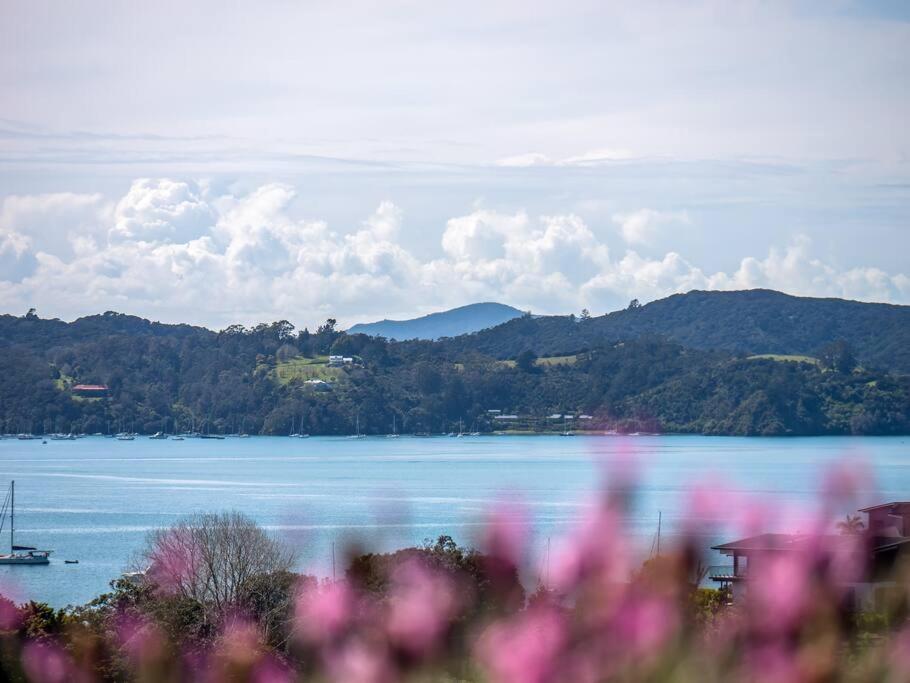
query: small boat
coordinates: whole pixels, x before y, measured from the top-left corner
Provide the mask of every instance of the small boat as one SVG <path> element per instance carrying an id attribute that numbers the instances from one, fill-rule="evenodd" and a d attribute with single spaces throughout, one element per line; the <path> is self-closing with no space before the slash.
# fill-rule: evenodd
<path id="1" fill-rule="evenodd" d="M 79 564 L 79 560 L 64 560 L 64 563 L 67 564 Z"/>
<path id="2" fill-rule="evenodd" d="M 164 440 L 169 438 L 169 435 L 163 432 L 159 431 L 148 437 L 150 438 L 148 439 L 160 440 Z"/>
<path id="3" fill-rule="evenodd" d="M 134 436 L 130 434 L 124 434 L 117 436 L 117 440 L 124 441 L 131 441 L 136 440 Z"/>
<path id="4" fill-rule="evenodd" d="M 359 411 L 356 417 L 356 431 L 355 435 L 350 435 L 346 438 L 353 439 L 361 439 L 366 438 L 366 435 L 360 433 L 359 420 Z"/>
<path id="5" fill-rule="evenodd" d="M 179 435 L 174 437 L 173 437 L 172 441 L 184 441 L 184 437 Z"/>
<path id="6" fill-rule="evenodd" d="M 29 546 L 15 545 L 14 528 L 15 482 L 12 481 L 7 495 L 0 512 L 0 533 L 6 521 L 7 511 L 9 512 L 10 524 L 10 553 L 0 555 L 0 565 L 48 565 L 50 550 L 42 550 Z"/>

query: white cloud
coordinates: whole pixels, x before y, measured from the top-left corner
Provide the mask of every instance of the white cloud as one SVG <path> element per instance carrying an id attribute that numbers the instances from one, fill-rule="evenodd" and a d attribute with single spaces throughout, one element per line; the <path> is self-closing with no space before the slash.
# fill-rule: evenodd
<path id="1" fill-rule="evenodd" d="M 632 152 L 626 149 L 614 148 L 600 148 L 578 155 L 568 157 L 557 162 L 557 165 L 568 166 L 589 166 L 618 161 L 633 159 L 635 156 Z"/>
<path id="2" fill-rule="evenodd" d="M 626 243 L 631 244 L 651 245 L 665 226 L 673 224 L 682 225 L 691 224 L 687 212 L 663 212 L 644 208 L 634 212 L 625 214 L 615 214 L 612 218 L 613 222 L 619 225 L 621 234 Z"/>
<path id="3" fill-rule="evenodd" d="M 173 180 L 139 180 L 115 203 L 93 195 L 62 195 L 7 198 L 0 209 L 0 308 L 15 312 L 36 306 L 42 314 L 66 317 L 113 309 L 161 319 L 223 326 L 236 321 L 247 323 L 282 318 L 309 325 L 331 314 L 345 322 L 417 313 L 479 300 L 499 300 L 540 312 L 559 313 L 587 307 L 599 313 L 624 305 L 631 297 L 648 300 L 695 288 L 726 289 L 770 287 L 798 294 L 910 302 L 910 278 L 871 267 L 836 268 L 813 255 L 810 239 L 799 236 L 783 248 L 771 248 L 765 256 L 745 256 L 732 271 L 706 272 L 674 251 L 653 259 L 630 250 L 616 257 L 578 214 L 533 217 L 522 211 L 512 213 L 483 209 L 449 219 L 441 231 L 438 256 L 419 259 L 402 241 L 403 213 L 392 201 L 383 201 L 353 232 L 335 232 L 326 222 L 293 217 L 294 187 L 267 183 L 246 194 L 213 195 L 206 186 Z M 647 243 L 656 227 L 689 221 L 685 214 L 642 210 L 616 217 L 628 243 Z M 49 240 L 47 215 L 68 240 Z"/>
<path id="4" fill-rule="evenodd" d="M 515 167 L 519 168 L 524 167 L 552 165 L 553 161 L 545 155 L 540 153 L 531 152 L 502 158 L 496 161 L 496 165 L 504 167 Z"/>
<path id="5" fill-rule="evenodd" d="M 213 214 L 199 187 L 193 184 L 165 179 L 140 179 L 133 182 L 128 192 L 115 206 L 114 225 L 109 234 L 111 240 L 126 239 L 140 241 L 160 241 L 181 242 L 197 234 L 212 222 Z"/>
<path id="6" fill-rule="evenodd" d="M 630 160 L 636 157 L 630 150 L 615 148 L 599 148 L 593 150 L 559 159 L 554 159 L 542 153 L 532 152 L 504 157 L 497 160 L 496 165 L 503 167 L 514 167 L 518 168 L 538 166 L 554 166 L 565 167 L 578 166 L 582 167 L 603 165 L 610 162 Z"/>

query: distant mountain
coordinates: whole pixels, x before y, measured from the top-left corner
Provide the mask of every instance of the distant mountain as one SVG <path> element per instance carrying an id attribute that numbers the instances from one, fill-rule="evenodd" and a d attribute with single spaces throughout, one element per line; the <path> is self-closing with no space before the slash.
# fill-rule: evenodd
<path id="1" fill-rule="evenodd" d="M 383 320 L 378 322 L 357 324 L 346 331 L 350 334 L 364 334 L 384 337 L 391 340 L 408 340 L 413 339 L 430 340 L 467 334 L 493 327 L 522 316 L 523 312 L 511 306 L 490 302 L 468 305 L 408 320 Z"/>
<path id="2" fill-rule="evenodd" d="M 664 337 L 690 348 L 752 354 L 813 354 L 826 343 L 842 339 L 850 343 L 860 363 L 873 367 L 910 375 L 910 306 L 858 302 L 840 299 L 797 297 L 770 290 L 726 291 L 693 291 L 583 321 L 569 316 L 548 316 L 518 319 L 467 338 L 448 340 L 445 344 L 455 351 L 474 351 L 500 358 L 513 358 L 527 348 L 543 357 L 571 353 L 612 340 L 618 341 L 651 335 Z"/>

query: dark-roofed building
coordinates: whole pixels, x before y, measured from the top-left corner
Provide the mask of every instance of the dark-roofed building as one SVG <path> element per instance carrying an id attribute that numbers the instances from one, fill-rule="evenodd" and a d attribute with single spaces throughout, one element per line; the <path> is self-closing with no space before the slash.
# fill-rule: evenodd
<path id="1" fill-rule="evenodd" d="M 857 535 L 820 535 L 765 533 L 711 547 L 734 561 L 732 566 L 712 568 L 709 579 L 722 586 L 731 588 L 734 601 L 745 594 L 749 581 L 761 575 L 768 563 L 788 553 L 811 553 L 821 549 L 832 552 L 857 554 L 858 565 L 864 568 L 862 580 L 851 583 L 847 586 L 852 594 L 852 605 L 858 609 L 871 609 L 876 607 L 878 591 L 893 585 L 892 575 L 899 558 L 910 551 L 910 502 L 893 502 L 861 509 L 867 516 L 865 528 Z"/>

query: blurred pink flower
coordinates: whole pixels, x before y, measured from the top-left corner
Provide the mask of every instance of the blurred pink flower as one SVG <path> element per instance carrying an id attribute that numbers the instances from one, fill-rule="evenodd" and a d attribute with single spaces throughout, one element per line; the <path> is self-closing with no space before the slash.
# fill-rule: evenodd
<path id="1" fill-rule="evenodd" d="M 424 655 L 433 647 L 444 633 L 450 620 L 455 616 L 458 607 L 455 589 L 450 578 L 440 572 L 430 570 L 414 559 L 396 567 L 392 577 L 392 586 L 385 626 L 390 641 L 414 654 Z"/>
<path id="2" fill-rule="evenodd" d="M 477 646 L 478 657 L 496 683 L 542 683 L 552 680 L 559 680 L 559 658 L 567 638 L 566 626 L 562 617 L 553 610 L 545 608 L 533 608 L 508 620 L 502 620 L 490 625 L 482 635 Z"/>
<path id="3" fill-rule="evenodd" d="M 517 567 L 521 565 L 523 561 L 529 535 L 528 511 L 525 506 L 515 502 L 501 502 L 494 506 L 487 520 L 482 546 L 488 557 L 495 558 L 510 566 Z"/>
<path id="4" fill-rule="evenodd" d="M 290 683 L 296 679 L 293 672 L 288 666 L 279 661 L 273 656 L 269 655 L 262 658 L 255 666 L 250 677 L 251 683 Z"/>
<path id="5" fill-rule="evenodd" d="M 820 502 L 825 510 L 832 512 L 844 507 L 851 508 L 862 502 L 859 498 L 862 492 L 872 488 L 873 478 L 867 463 L 855 458 L 843 458 L 826 468 L 823 479 Z"/>
<path id="6" fill-rule="evenodd" d="M 160 655 L 164 646 L 164 639 L 156 626 L 144 618 L 133 615 L 122 614 L 117 617 L 115 624 L 115 631 L 118 643 L 130 659 L 137 663 Z"/>
<path id="7" fill-rule="evenodd" d="M 21 658 L 23 668 L 29 680 L 33 683 L 59 683 L 75 679 L 77 674 L 68 655 L 58 646 L 52 642 L 32 640 L 26 643 L 23 648 Z"/>
<path id="8" fill-rule="evenodd" d="M 0 594 L 0 630 L 11 630 L 19 628 L 21 624 L 21 614 L 13 601 Z"/>
<path id="9" fill-rule="evenodd" d="M 753 578 L 750 582 L 747 597 L 750 618 L 765 632 L 782 633 L 790 629 L 805 611 L 809 597 L 809 588 L 810 570 L 809 559 L 803 552 L 792 552 L 767 558 L 762 561 L 760 571 L 750 566 L 750 574 Z"/>
<path id="10" fill-rule="evenodd" d="M 795 653 L 778 644 L 763 644 L 749 650 L 743 659 L 743 666 L 742 679 L 751 683 L 802 683 L 803 680 Z"/>
<path id="11" fill-rule="evenodd" d="M 595 509 L 556 552 L 552 575 L 554 588 L 559 592 L 568 593 L 575 589 L 580 583 L 589 581 L 596 577 L 602 586 L 611 583 L 627 581 L 631 568 L 631 557 L 623 530 L 623 522 L 616 510 L 606 503 Z"/>
<path id="12" fill-rule="evenodd" d="M 616 613 L 609 636 L 626 654 L 636 657 L 663 646 L 675 632 L 679 624 L 679 616 L 675 605 L 665 598 L 649 595 L 628 596 Z"/>
<path id="13" fill-rule="evenodd" d="M 388 660 L 388 653 L 381 645 L 356 638 L 346 642 L 342 648 L 327 655 L 328 667 L 331 680 L 347 683 L 390 683 L 397 679 Z"/>
<path id="14" fill-rule="evenodd" d="M 355 597 L 349 587 L 344 582 L 333 582 L 321 586 L 315 585 L 304 590 L 297 596 L 295 608 L 295 621 L 300 637 L 313 644 L 327 643 L 335 639 L 346 630 L 353 618 L 355 607 Z"/>

